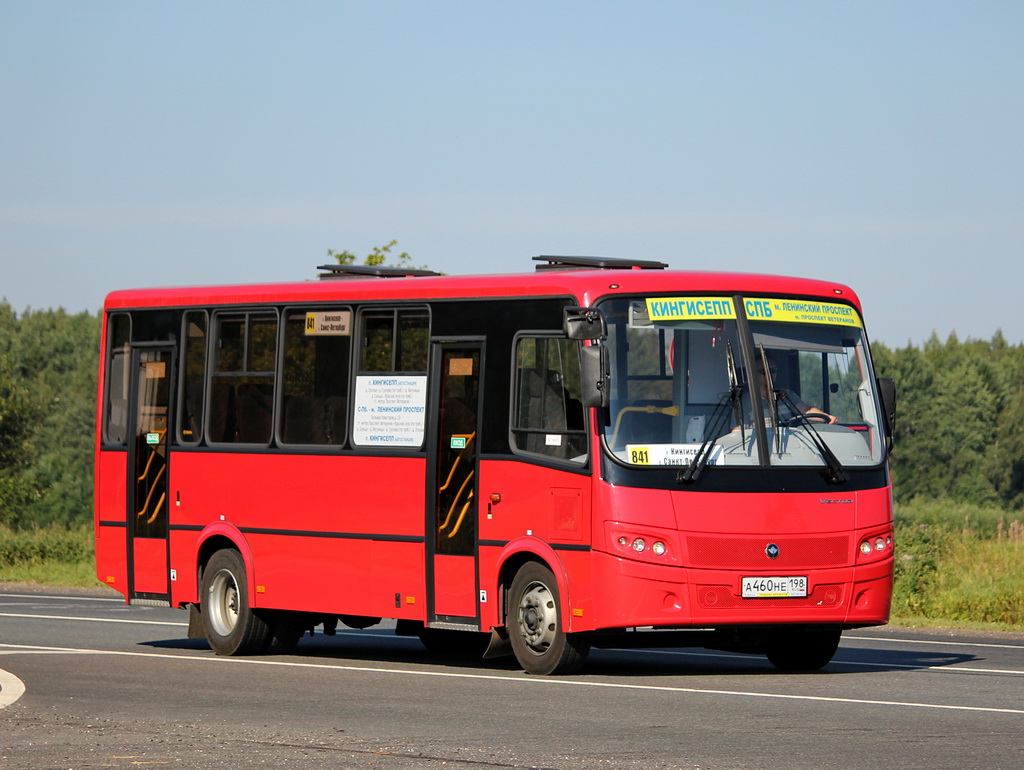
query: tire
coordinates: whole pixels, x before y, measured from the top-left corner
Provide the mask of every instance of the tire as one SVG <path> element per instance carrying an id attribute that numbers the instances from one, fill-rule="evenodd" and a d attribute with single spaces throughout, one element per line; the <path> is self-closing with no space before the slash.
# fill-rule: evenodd
<path id="1" fill-rule="evenodd" d="M 566 674 L 577 670 L 584 664 L 591 645 L 577 635 L 565 633 L 561 610 L 559 588 L 552 572 L 546 567 L 536 562 L 528 562 L 518 572 L 512 582 L 508 597 L 506 623 L 510 641 L 517 660 L 527 673 L 539 675 Z"/>
<path id="2" fill-rule="evenodd" d="M 258 616 L 263 618 L 268 626 L 268 636 L 264 652 L 271 654 L 286 654 L 291 652 L 304 634 L 309 623 L 305 613 L 286 611 L 259 611 Z"/>
<path id="3" fill-rule="evenodd" d="M 827 627 L 823 628 L 799 628 L 780 631 L 773 635 L 766 645 L 765 653 L 769 661 L 779 670 L 791 672 L 820 670 L 831 661 L 838 647 L 842 631 L 837 628 Z"/>
<path id="4" fill-rule="evenodd" d="M 250 608 L 248 598 L 248 584 L 244 561 L 238 551 L 231 549 L 223 549 L 214 553 L 203 572 L 201 592 L 201 610 L 204 632 L 212 650 L 221 655 L 239 655 L 258 654 L 265 651 L 271 642 L 271 630 L 269 625 Z"/>

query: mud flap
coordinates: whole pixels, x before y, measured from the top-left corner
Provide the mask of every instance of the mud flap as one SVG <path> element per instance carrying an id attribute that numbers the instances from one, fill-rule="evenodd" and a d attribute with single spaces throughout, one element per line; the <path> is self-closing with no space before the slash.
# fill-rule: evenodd
<path id="1" fill-rule="evenodd" d="M 193 603 L 188 604 L 189 615 L 189 619 L 187 637 L 191 639 L 198 638 L 205 638 L 206 636 L 203 627 L 201 612 L 199 606 Z"/>
<path id="2" fill-rule="evenodd" d="M 487 659 L 508 656 L 514 653 L 505 628 L 492 628 L 489 642 L 482 658 Z"/>

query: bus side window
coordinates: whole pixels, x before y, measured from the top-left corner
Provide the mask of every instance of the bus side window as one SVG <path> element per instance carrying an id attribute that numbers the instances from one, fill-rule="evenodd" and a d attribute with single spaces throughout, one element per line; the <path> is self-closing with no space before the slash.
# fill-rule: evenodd
<path id="1" fill-rule="evenodd" d="M 178 410 L 178 441 L 182 444 L 198 444 L 202 438 L 202 423 L 205 395 L 205 386 L 208 320 L 206 311 L 189 311 L 184 314 L 182 337 L 184 345 L 180 391 L 180 406 Z"/>
<path id="2" fill-rule="evenodd" d="M 220 313 L 214 316 L 213 335 L 214 351 L 208 398 L 207 438 L 210 443 L 241 443 L 257 445 L 268 445 L 272 436 L 277 326 L 277 313 Z"/>
<path id="3" fill-rule="evenodd" d="M 377 309 L 365 310 L 362 314 L 362 343 L 359 370 L 363 372 L 427 372 L 429 329 L 429 315 L 426 308 L 410 308 L 406 309 Z"/>
<path id="4" fill-rule="evenodd" d="M 288 445 L 339 445 L 343 443 L 346 433 L 351 337 L 351 311 L 347 309 L 288 309 L 285 314 L 282 377 L 282 403 L 279 442 Z"/>
<path id="5" fill-rule="evenodd" d="M 513 450 L 581 463 L 586 459 L 587 445 L 577 342 L 557 337 L 523 337 L 516 341 L 514 399 L 511 434 Z"/>
<path id="6" fill-rule="evenodd" d="M 128 423 L 128 400 L 129 396 L 131 320 L 129 314 L 121 313 L 110 316 L 108 324 L 106 370 L 104 376 L 106 383 L 106 391 L 104 409 L 103 439 L 106 444 L 126 446 Z"/>

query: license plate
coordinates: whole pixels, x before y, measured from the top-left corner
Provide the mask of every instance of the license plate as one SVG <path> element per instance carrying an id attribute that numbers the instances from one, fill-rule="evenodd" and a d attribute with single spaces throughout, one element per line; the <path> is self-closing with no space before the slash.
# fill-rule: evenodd
<path id="1" fill-rule="evenodd" d="M 774 576 L 770 577 L 742 577 L 742 598 L 791 598 L 807 596 L 807 578 L 803 576 Z"/>

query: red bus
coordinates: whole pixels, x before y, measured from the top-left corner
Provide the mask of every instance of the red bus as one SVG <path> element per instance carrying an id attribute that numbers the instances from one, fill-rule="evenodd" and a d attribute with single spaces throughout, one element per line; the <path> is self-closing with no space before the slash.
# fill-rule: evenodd
<path id="1" fill-rule="evenodd" d="M 96 452 L 95 525 L 98 578 L 134 603 L 188 608 L 191 636 L 205 636 L 214 652 L 230 655 L 289 651 L 315 625 L 332 634 L 339 622 L 359 630 L 386 620 L 432 649 L 477 649 L 488 656 L 513 653 L 524 670 L 542 675 L 578 670 L 592 647 L 704 647 L 762 654 L 781 669 L 817 669 L 830 662 L 844 629 L 884 624 L 889 616 L 893 570 L 892 502 L 887 456 L 893 430 L 895 386 L 874 376 L 858 298 L 846 285 L 799 278 L 669 270 L 661 261 L 540 256 L 534 273 L 456 277 L 394 268 L 324 266 L 321 280 L 271 285 L 147 289 L 112 292 L 105 301 Z"/>

